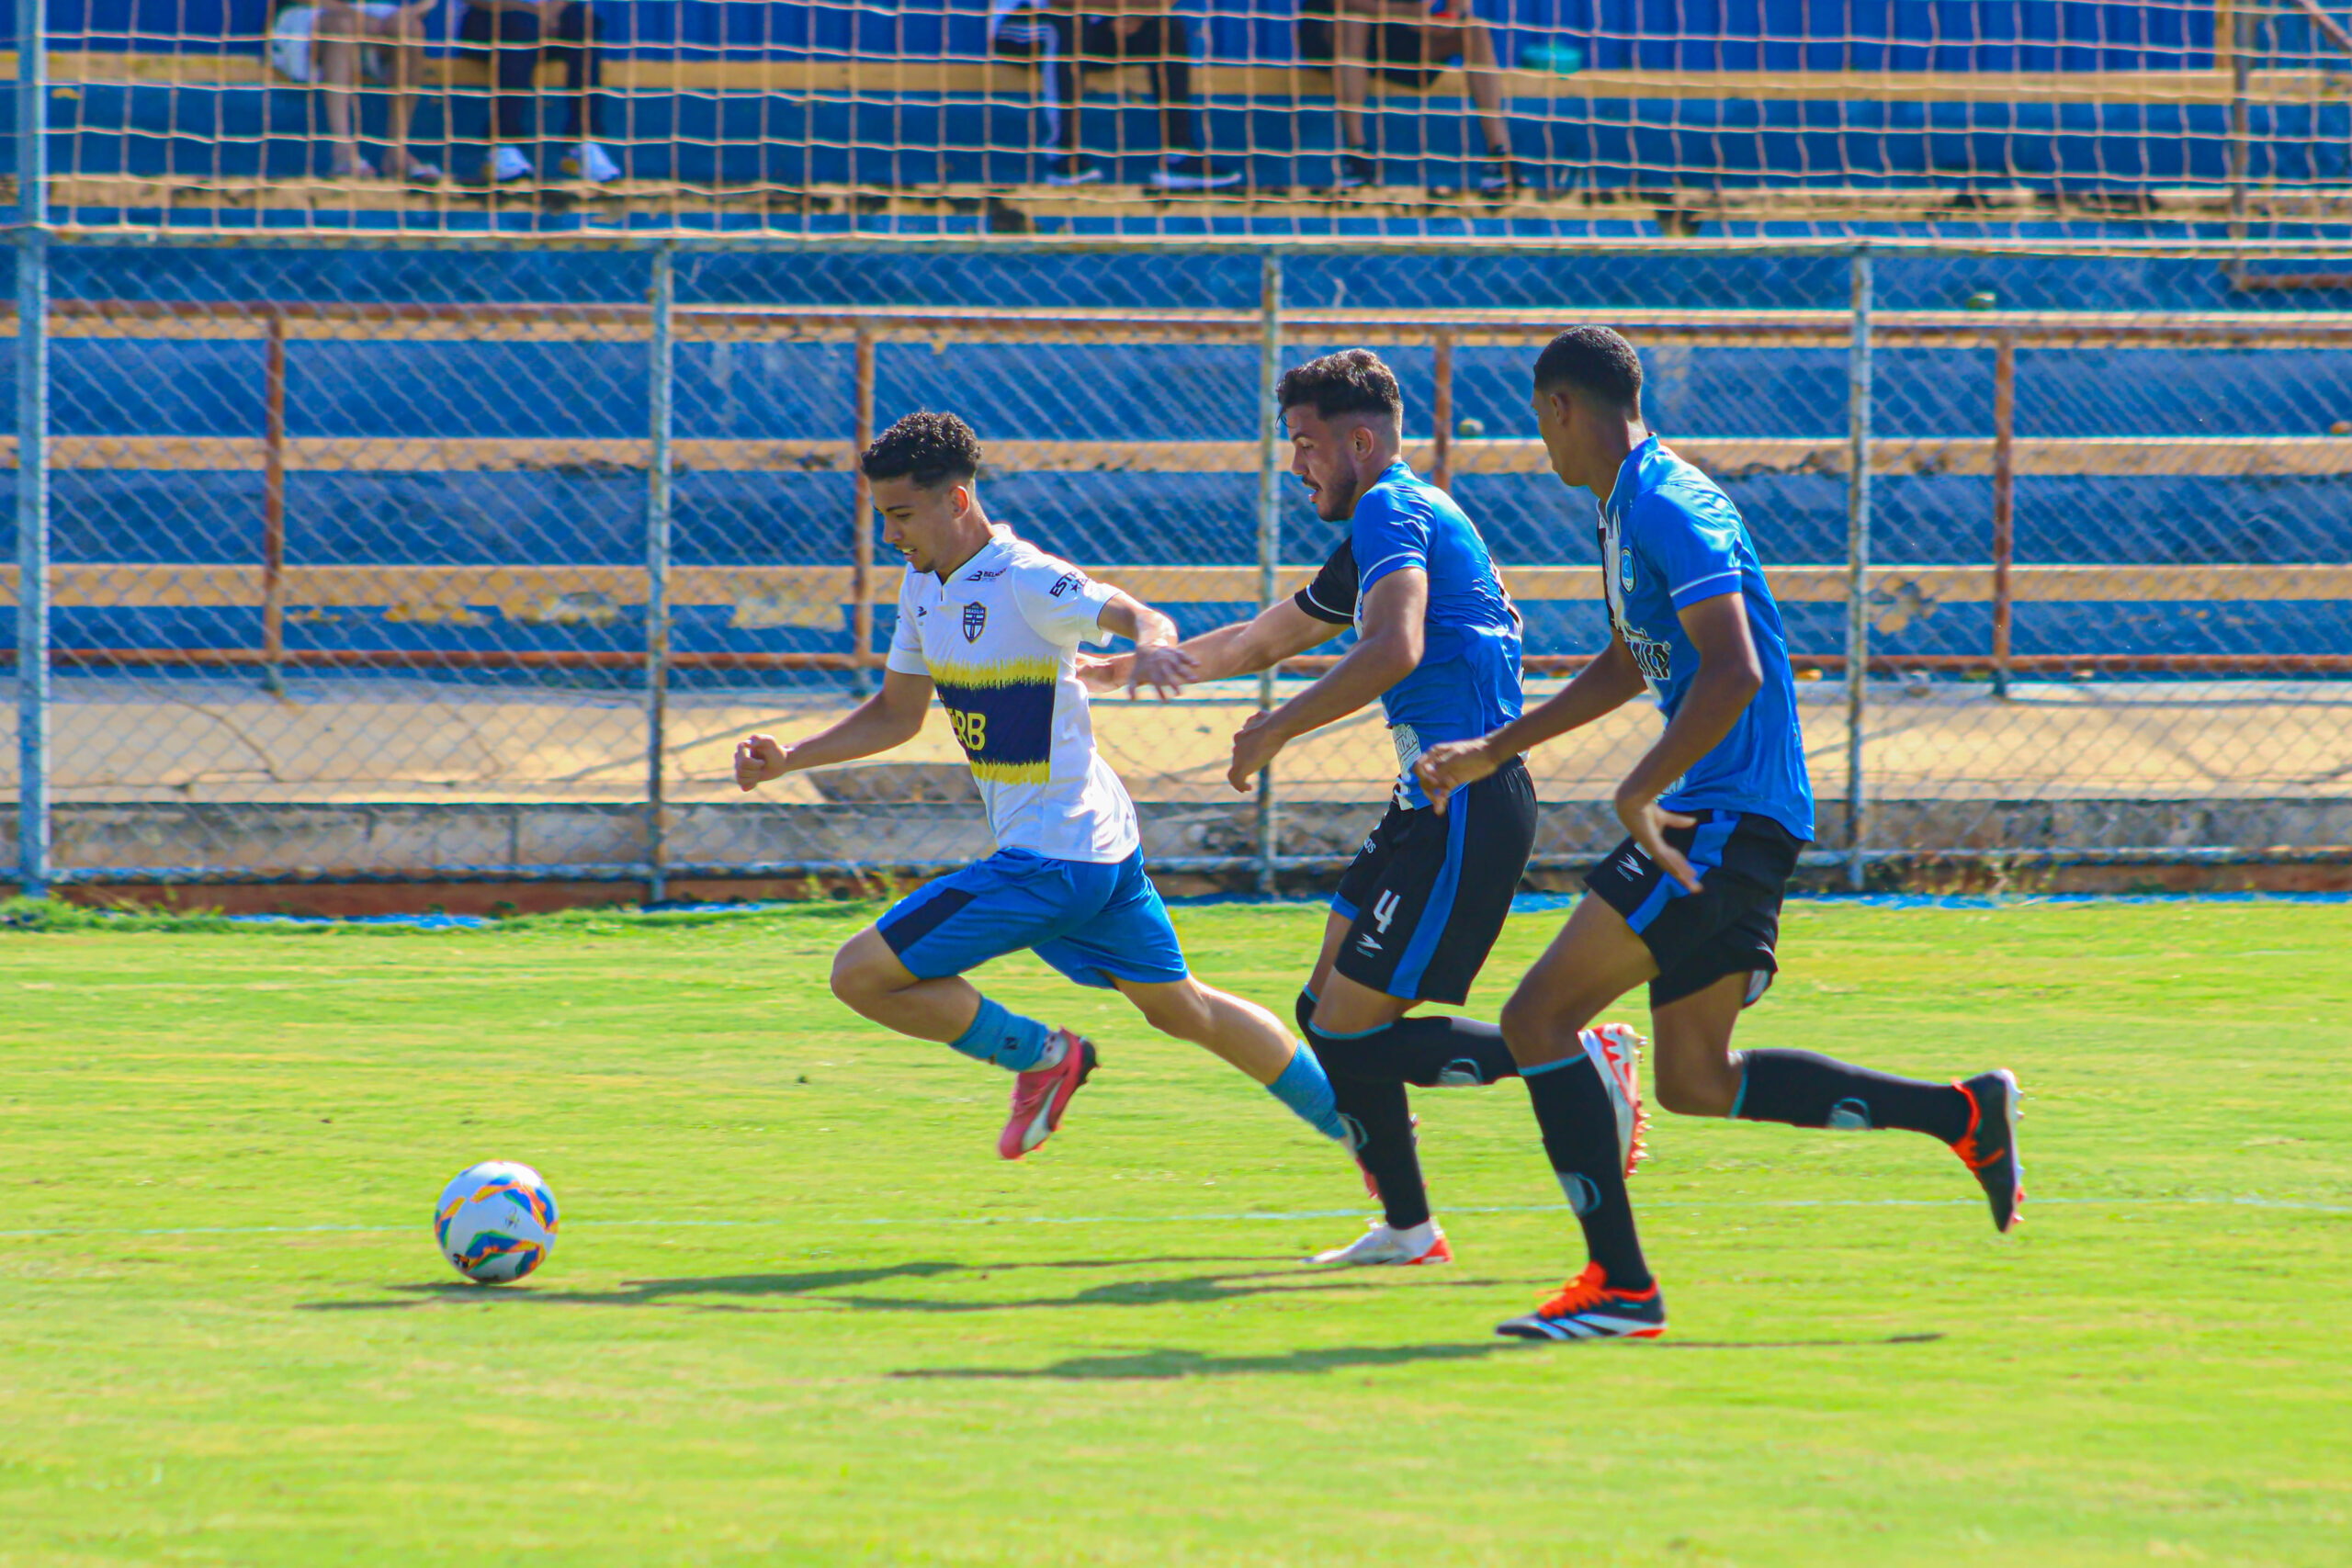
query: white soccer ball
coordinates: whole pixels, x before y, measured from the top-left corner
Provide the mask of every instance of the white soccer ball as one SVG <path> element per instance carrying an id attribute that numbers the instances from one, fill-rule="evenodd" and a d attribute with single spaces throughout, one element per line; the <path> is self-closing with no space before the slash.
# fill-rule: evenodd
<path id="1" fill-rule="evenodd" d="M 535 1169 L 516 1162 L 492 1161 L 472 1166 L 454 1179 L 443 1191 L 435 1210 L 435 1227 L 439 1248 L 451 1264 L 469 1280 L 485 1283 L 510 1282 L 529 1274 L 544 1261 L 554 1243 L 558 1229 L 558 1210 L 551 1190 Z"/>

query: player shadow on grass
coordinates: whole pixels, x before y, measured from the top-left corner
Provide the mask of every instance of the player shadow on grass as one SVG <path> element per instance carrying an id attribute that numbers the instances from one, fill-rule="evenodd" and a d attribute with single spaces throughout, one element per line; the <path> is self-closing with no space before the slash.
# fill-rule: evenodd
<path id="1" fill-rule="evenodd" d="M 1516 1339 L 1496 1339 L 1481 1342 L 1372 1347 L 1340 1347 L 1254 1356 L 1217 1356 L 1187 1349 L 1155 1349 L 1126 1354 L 1078 1357 L 1035 1369 L 935 1368 L 899 1370 L 889 1376 L 906 1380 L 1118 1381 L 1170 1380 L 1195 1376 L 1319 1373 L 1414 1363 L 1476 1360 L 1497 1355 L 1551 1351 L 1561 1356 L 1602 1353 Z M 1746 1342 L 1662 1339 L 1643 1345 L 1637 1353 L 1668 1349 L 1790 1349 L 1891 1346 L 1932 1342 L 1945 1337 L 1938 1332 L 1878 1337 Z"/>
<path id="2" fill-rule="evenodd" d="M 1215 1274 L 1171 1281 L 1124 1281 L 1065 1298 L 996 1302 L 930 1302 L 908 1299 L 825 1295 L 819 1292 L 905 1280 L 959 1274 L 978 1278 L 1016 1269 L 1078 1269 L 1224 1263 L 1263 1263 L 1261 1257 L 1168 1257 L 970 1264 L 929 1260 L 859 1269 L 630 1280 L 611 1291 L 550 1290 L 526 1282 L 497 1288 L 458 1280 L 391 1284 L 392 1297 L 299 1303 L 298 1311 L 383 1311 L 478 1303 L 526 1303 L 543 1305 L 653 1306 L 679 1298 L 701 1296 L 812 1296 L 825 1303 L 865 1310 L 978 1311 L 1038 1306 L 1146 1303 L 1157 1301 L 1210 1301 L 1259 1292 L 1248 1290 L 1221 1292 L 1206 1289 L 1212 1281 L 1295 1277 L 1294 1270 L 1274 1274 Z M 681 1303 L 702 1310 L 745 1312 L 773 1310 L 722 1303 Z"/>

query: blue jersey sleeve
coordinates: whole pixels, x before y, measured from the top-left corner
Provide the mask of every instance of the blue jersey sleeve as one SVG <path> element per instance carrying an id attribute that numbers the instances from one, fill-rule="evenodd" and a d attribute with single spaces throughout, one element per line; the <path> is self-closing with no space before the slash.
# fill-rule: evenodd
<path id="1" fill-rule="evenodd" d="M 1429 570 L 1430 520 L 1424 510 L 1407 502 L 1395 486 L 1382 485 L 1368 492 L 1359 503 L 1352 521 L 1351 547 L 1358 572 L 1357 595 L 1367 594 L 1379 581 L 1399 570 L 1413 568 Z"/>
<path id="2" fill-rule="evenodd" d="M 1637 501 L 1628 515 L 1628 530 L 1639 564 L 1668 594 L 1677 613 L 1703 600 L 1742 591 L 1741 526 L 1736 513 L 1690 504 L 1683 498 L 1654 491 Z"/>

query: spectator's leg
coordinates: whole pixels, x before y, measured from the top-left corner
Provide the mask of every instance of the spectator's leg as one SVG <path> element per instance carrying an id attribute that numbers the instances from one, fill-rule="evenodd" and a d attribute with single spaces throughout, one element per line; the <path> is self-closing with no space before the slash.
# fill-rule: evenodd
<path id="1" fill-rule="evenodd" d="M 1509 164 L 1512 155 L 1509 129 L 1502 112 L 1502 80 L 1491 35 L 1484 21 L 1473 17 L 1461 28 L 1459 44 L 1464 64 L 1469 91 L 1477 112 L 1490 157 Z M 1428 57 L 1442 61 L 1443 54 L 1431 49 Z"/>
<path id="2" fill-rule="evenodd" d="M 1078 144 L 1077 73 L 1071 58 L 1075 29 L 1074 19 L 1065 13 L 1024 9 L 1003 19 L 993 47 L 1001 57 L 1035 63 L 1041 73 L 1043 141 L 1048 147 L 1058 141 L 1073 152 Z M 1033 140 L 1030 150 L 1035 151 L 1038 141 Z"/>
<path id="3" fill-rule="evenodd" d="M 438 170 L 414 157 L 410 149 L 418 87 L 424 74 L 424 18 L 433 0 L 419 0 L 387 17 L 371 18 L 371 31 L 384 43 L 389 54 L 391 72 L 391 92 L 389 108 L 390 150 L 385 164 L 385 173 L 396 176 L 437 175 Z"/>
<path id="4" fill-rule="evenodd" d="M 492 51 L 498 139 L 504 142 L 518 145 L 535 141 L 541 119 L 537 112 L 537 72 L 541 51 L 541 28 L 538 17 L 532 12 L 503 9 L 488 14 L 492 24 Z M 476 12 L 469 7 L 466 17 L 469 23 Z"/>
<path id="5" fill-rule="evenodd" d="M 1368 94 L 1373 28 L 1377 25 L 1377 0 L 1338 0 L 1332 20 L 1333 48 L 1332 72 L 1341 142 L 1347 151 L 1362 153 L 1367 151 L 1363 108 Z"/>
<path id="6" fill-rule="evenodd" d="M 1150 22 L 1147 17 L 1088 17 L 1080 18 L 1072 64 L 1072 125 L 1084 84 L 1084 68 L 1089 62 L 1105 66 L 1115 73 L 1124 71 L 1131 57 L 1139 62 L 1148 56 L 1148 45 L 1142 40 Z M 1113 157 L 1117 157 L 1127 151 L 1124 141 L 1124 103 L 1114 110 Z M 1077 153 L 1080 145 L 1074 132 L 1067 144 L 1071 153 Z M 1130 19 L 1136 24 L 1132 33 L 1122 32 L 1122 24 Z"/>
<path id="7" fill-rule="evenodd" d="M 359 152 L 356 132 L 356 96 L 361 73 L 361 47 L 367 17 L 355 6 L 328 0 L 320 8 L 312 23 L 311 51 L 318 86 L 322 94 L 333 150 L 333 170 L 337 177 L 370 177 L 375 172 Z"/>
<path id="8" fill-rule="evenodd" d="M 460 23 L 458 37 L 468 54 L 481 57 L 490 69 L 492 136 L 498 141 L 517 146 L 530 141 L 530 101 L 538 54 L 538 23 L 532 13 L 468 6 Z"/>
<path id="9" fill-rule="evenodd" d="M 584 0 L 573 0 L 560 13 L 554 36 L 560 41 L 546 51 L 560 59 L 565 67 L 567 90 L 574 98 L 572 130 L 582 141 L 601 141 L 609 135 L 614 118 L 609 95 L 602 91 L 602 24 L 593 6 Z"/>
<path id="10" fill-rule="evenodd" d="M 1191 34 L 1188 20 L 1178 15 L 1167 14 L 1146 18 L 1135 36 L 1126 40 L 1131 52 L 1143 52 L 1149 56 L 1153 88 L 1159 107 L 1162 149 L 1196 155 L 1206 151 L 1205 129 L 1200 107 L 1195 101 L 1191 69 Z"/>

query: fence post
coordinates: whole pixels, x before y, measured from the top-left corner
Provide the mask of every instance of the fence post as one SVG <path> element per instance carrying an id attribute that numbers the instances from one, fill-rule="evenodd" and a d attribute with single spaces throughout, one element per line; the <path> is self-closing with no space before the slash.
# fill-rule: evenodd
<path id="1" fill-rule="evenodd" d="M 2013 635 L 2013 585 L 2015 475 L 2014 462 L 2016 333 L 2005 331 L 1997 341 L 1994 387 L 1992 686 L 1996 699 L 2008 696 Z"/>
<path id="2" fill-rule="evenodd" d="M 1259 606 L 1261 611 L 1272 604 L 1279 587 L 1280 539 L 1280 411 L 1275 405 L 1275 388 L 1281 370 L 1282 263 L 1279 253 L 1270 251 L 1261 257 L 1261 324 L 1259 412 L 1261 446 L 1259 544 L 1260 579 Z M 1270 764 L 1257 779 L 1258 891 L 1270 897 L 1277 891 L 1276 863 L 1280 836 L 1274 768 Z M 1261 713 L 1274 706 L 1275 671 L 1271 668 L 1260 676 L 1259 704 Z"/>
<path id="3" fill-rule="evenodd" d="M 264 690 L 273 695 L 282 695 L 285 611 L 285 490 L 287 357 L 286 321 L 282 312 L 273 308 L 267 314 L 265 367 L 265 444 L 263 539 L 263 605 Z"/>
<path id="4" fill-rule="evenodd" d="M 17 457 L 16 497 L 17 558 L 17 667 L 19 768 L 18 879 L 26 897 L 47 897 L 51 880 L 51 828 L 49 794 L 51 735 L 48 259 L 45 224 L 48 181 L 45 117 L 47 96 L 43 0 L 17 0 L 17 220 L 16 382 Z"/>
<path id="5" fill-rule="evenodd" d="M 871 694 L 874 629 L 873 591 L 874 536 L 870 484 L 859 460 L 875 438 L 876 360 L 876 335 L 871 324 L 861 323 L 855 333 L 854 365 L 852 563 L 852 686 L 860 699 Z"/>
<path id="6" fill-rule="evenodd" d="M 1871 502 L 1871 313 L 1872 297 L 1871 259 L 1866 248 L 1858 247 L 1851 259 L 1851 322 L 1849 343 L 1847 633 L 1846 642 L 1848 775 L 1846 811 L 1849 885 L 1858 891 L 1864 886 L 1867 809 L 1863 769 L 1868 669 L 1870 514 Z"/>
<path id="7" fill-rule="evenodd" d="M 1441 332 L 1435 337 L 1433 357 L 1432 428 L 1432 458 L 1429 482 L 1439 488 L 1450 491 L 1451 470 L 1451 449 L 1453 423 L 1453 334 Z"/>
<path id="8" fill-rule="evenodd" d="M 674 254 L 666 243 L 652 252 L 649 382 L 650 439 L 647 525 L 646 683 L 647 768 L 646 841 L 649 903 L 662 903 L 667 897 L 664 835 L 665 802 L 666 692 L 670 650 L 670 570 L 672 549 L 673 487 Z"/>

